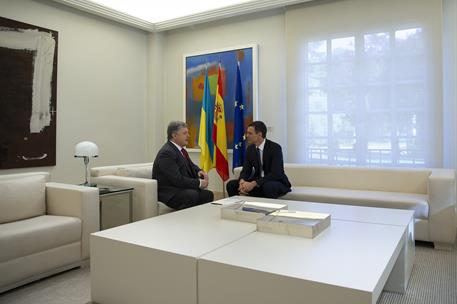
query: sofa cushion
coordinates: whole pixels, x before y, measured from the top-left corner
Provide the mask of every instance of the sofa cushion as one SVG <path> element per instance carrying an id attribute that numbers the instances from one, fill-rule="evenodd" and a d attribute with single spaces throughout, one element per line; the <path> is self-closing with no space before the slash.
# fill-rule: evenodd
<path id="1" fill-rule="evenodd" d="M 289 179 L 292 185 L 297 186 L 332 188 L 375 191 L 387 191 L 392 192 L 426 194 L 428 193 L 428 177 L 432 174 L 432 169 L 396 168 L 349 167 L 337 166 L 290 164 L 285 164 L 285 172 Z"/>
<path id="2" fill-rule="evenodd" d="M 305 187 L 293 186 L 291 192 L 280 198 L 284 199 L 304 201 L 330 203 L 346 204 L 359 206 L 404 209 L 414 210 L 414 217 L 417 219 L 428 219 L 429 208 L 427 195 L 392 192 L 354 190 L 334 188 L 316 187 Z"/>
<path id="3" fill-rule="evenodd" d="M 0 263 L 16 258 L 22 257 L 68 244 L 81 241 L 81 219 L 73 217 L 45 215 L 9 223 L 0 224 Z"/>
<path id="4" fill-rule="evenodd" d="M 46 209 L 45 200 L 45 189 L 47 176 L 39 174 L 34 175 L 18 176 L 15 177 L 0 179 L 0 224 L 28 218 L 45 214 Z"/>
<path id="5" fill-rule="evenodd" d="M 148 178 L 152 178 L 152 166 L 142 166 L 138 167 L 132 167 L 118 168 L 115 173 L 115 175 L 120 176 L 127 177 Z"/>

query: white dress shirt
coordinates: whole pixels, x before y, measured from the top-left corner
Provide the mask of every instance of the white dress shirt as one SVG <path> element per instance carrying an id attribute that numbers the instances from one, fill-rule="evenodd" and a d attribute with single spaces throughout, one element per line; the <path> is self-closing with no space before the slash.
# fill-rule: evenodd
<path id="1" fill-rule="evenodd" d="M 263 164 L 263 152 L 266 140 L 264 139 L 263 138 L 263 142 L 256 148 L 259 149 L 260 159 L 260 176 L 263 177 L 264 177 Z"/>

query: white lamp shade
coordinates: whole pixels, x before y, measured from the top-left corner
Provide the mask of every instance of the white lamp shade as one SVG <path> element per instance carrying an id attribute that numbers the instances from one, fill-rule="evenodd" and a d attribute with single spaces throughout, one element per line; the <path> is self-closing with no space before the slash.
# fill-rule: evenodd
<path id="1" fill-rule="evenodd" d="M 78 143 L 75 147 L 75 157 L 97 157 L 99 152 L 98 146 L 94 143 L 89 141 L 85 141 Z"/>

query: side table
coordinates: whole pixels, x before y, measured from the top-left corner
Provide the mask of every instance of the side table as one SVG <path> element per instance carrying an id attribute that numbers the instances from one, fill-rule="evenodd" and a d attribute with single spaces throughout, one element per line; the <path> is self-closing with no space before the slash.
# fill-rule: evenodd
<path id="1" fill-rule="evenodd" d="M 134 188 L 122 187 L 114 187 L 98 185 L 96 186 L 99 188 L 100 206 L 99 204 L 100 224 L 100 230 L 104 229 L 103 228 L 103 224 L 102 220 L 103 218 L 102 213 L 104 200 L 102 199 L 106 197 L 121 195 L 127 193 L 129 197 L 129 223 L 133 222 L 133 192 Z"/>

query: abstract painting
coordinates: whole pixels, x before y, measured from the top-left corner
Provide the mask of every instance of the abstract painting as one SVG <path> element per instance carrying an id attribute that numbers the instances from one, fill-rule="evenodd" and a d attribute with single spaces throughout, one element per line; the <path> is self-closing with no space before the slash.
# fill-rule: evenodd
<path id="1" fill-rule="evenodd" d="M 56 164 L 56 105 L 58 32 L 48 29 L 0 17 L 0 169 L 18 168 L 44 166 L 52 166 Z"/>
<path id="2" fill-rule="evenodd" d="M 214 104 L 218 74 L 218 67 L 220 64 L 222 84 L 227 136 L 227 147 L 230 151 L 233 147 L 234 121 L 235 86 L 237 65 L 239 61 L 241 75 L 242 91 L 244 98 L 244 125 L 246 126 L 256 118 L 257 102 L 257 45 L 248 46 L 189 54 L 184 56 L 184 72 L 185 94 L 184 99 L 185 103 L 184 108 L 184 119 L 187 123 L 190 135 L 190 139 L 187 148 L 199 149 L 198 144 L 198 137 L 204 85 L 205 72 L 207 71 L 210 87 L 211 103 Z"/>

